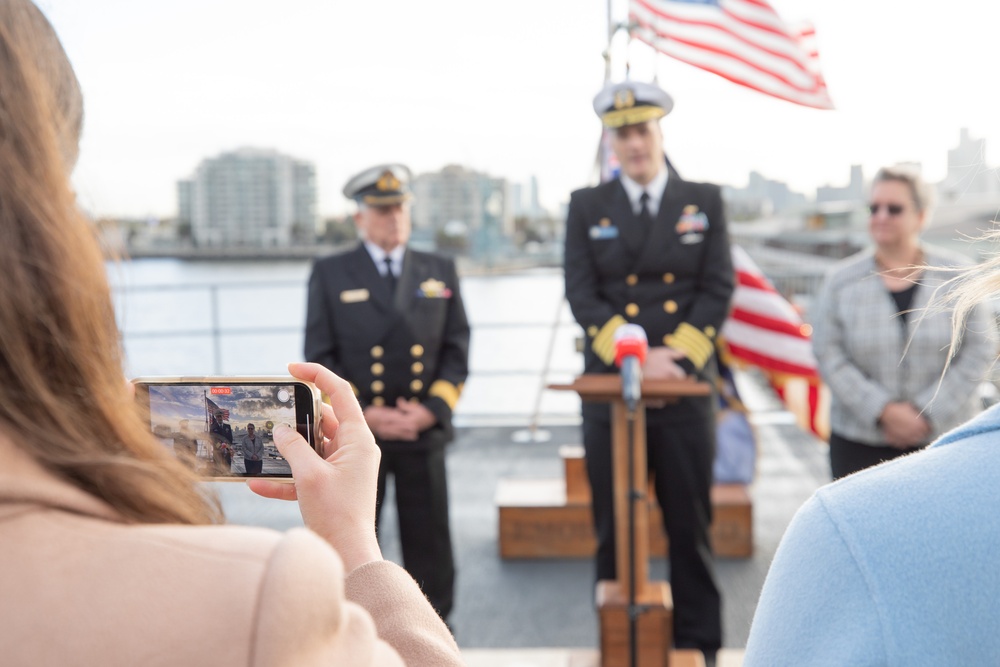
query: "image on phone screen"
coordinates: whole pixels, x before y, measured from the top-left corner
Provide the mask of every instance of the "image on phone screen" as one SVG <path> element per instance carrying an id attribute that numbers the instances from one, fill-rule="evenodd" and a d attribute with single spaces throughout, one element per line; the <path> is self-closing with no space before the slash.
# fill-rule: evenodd
<path id="1" fill-rule="evenodd" d="M 140 402 L 148 405 L 150 426 L 153 433 L 180 458 L 205 477 L 291 477 L 291 469 L 274 444 L 272 433 L 277 424 L 294 425 L 312 444 L 312 410 L 300 404 L 308 402 L 308 389 L 294 383 L 274 384 L 206 384 L 150 383 L 140 385 L 142 391 L 136 393 Z"/>

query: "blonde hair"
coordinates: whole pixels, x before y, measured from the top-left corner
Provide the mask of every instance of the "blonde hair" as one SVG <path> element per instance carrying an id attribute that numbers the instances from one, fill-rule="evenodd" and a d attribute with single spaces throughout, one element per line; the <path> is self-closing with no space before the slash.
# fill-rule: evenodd
<path id="1" fill-rule="evenodd" d="M 968 317 L 975 308 L 1000 294 L 1000 252 L 994 252 L 983 262 L 961 271 L 947 282 L 955 287 L 949 294 L 947 299 L 953 308 L 952 321 L 951 356 L 955 354 L 961 342 Z M 994 229 L 983 234 L 978 240 L 995 244 L 1000 243 L 1000 230 Z M 991 326 L 996 326 L 995 315 L 990 307 Z"/>
<path id="2" fill-rule="evenodd" d="M 216 503 L 208 501 L 199 490 L 195 474 L 171 456 L 141 420 L 124 378 L 119 337 L 102 257 L 92 224 L 78 211 L 69 178 L 77 154 L 83 116 L 82 98 L 76 76 L 52 27 L 34 4 L 27 0 L 0 0 L 0 266 L 3 270 L 0 297 L 0 426 L 15 444 L 56 475 L 113 506 L 127 521 L 196 524 L 217 521 L 221 514 Z"/>

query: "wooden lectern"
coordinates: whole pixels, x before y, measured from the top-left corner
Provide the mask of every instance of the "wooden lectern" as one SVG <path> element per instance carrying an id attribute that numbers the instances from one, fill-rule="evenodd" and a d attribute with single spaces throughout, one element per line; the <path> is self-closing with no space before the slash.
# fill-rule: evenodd
<path id="1" fill-rule="evenodd" d="M 600 622 L 601 667 L 626 667 L 630 666 L 629 581 L 634 569 L 635 601 L 644 611 L 637 618 L 637 665 L 641 667 L 667 667 L 672 640 L 672 600 L 669 584 L 664 581 L 650 581 L 648 569 L 649 551 L 648 477 L 645 426 L 645 400 L 669 400 L 687 396 L 708 396 L 712 389 L 707 383 L 687 381 L 643 380 L 641 387 L 642 398 L 633 418 L 634 446 L 632 484 L 641 501 L 630 503 L 628 438 L 629 414 L 623 399 L 621 377 L 616 374 L 586 374 L 578 377 L 569 385 L 549 385 L 549 389 L 577 391 L 583 401 L 611 403 L 613 482 L 616 540 L 617 577 L 615 581 L 598 581 L 596 599 Z M 630 511 L 634 516 L 634 560 L 630 558 L 628 519 Z"/>

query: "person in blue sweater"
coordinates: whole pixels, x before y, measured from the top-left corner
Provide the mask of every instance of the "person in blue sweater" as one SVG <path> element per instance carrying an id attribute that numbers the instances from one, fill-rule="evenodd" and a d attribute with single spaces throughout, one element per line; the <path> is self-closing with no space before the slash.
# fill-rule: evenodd
<path id="1" fill-rule="evenodd" d="M 1000 633 L 996 632 L 1000 581 L 1000 526 L 996 500 L 1000 495 L 1000 406 L 996 406 L 942 436 L 927 449 L 849 476 L 818 490 L 798 511 L 781 542 L 764 585 L 748 640 L 744 667 L 763 666 L 1000 665 Z M 967 315 L 976 305 L 1000 292 L 1000 257 L 962 275 L 956 294 L 954 350 L 964 329 Z"/>

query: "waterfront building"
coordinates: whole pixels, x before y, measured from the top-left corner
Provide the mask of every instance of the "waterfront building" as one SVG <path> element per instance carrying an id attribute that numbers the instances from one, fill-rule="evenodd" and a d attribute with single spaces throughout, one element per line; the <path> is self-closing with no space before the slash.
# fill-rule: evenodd
<path id="1" fill-rule="evenodd" d="M 800 210 L 807 204 L 805 195 L 793 191 L 783 182 L 767 178 L 758 172 L 750 171 L 747 187 L 741 188 L 723 185 L 722 192 L 730 218 L 734 220 L 752 220 Z"/>
<path id="2" fill-rule="evenodd" d="M 506 179 L 495 177 L 457 165 L 449 165 L 436 172 L 423 173 L 415 177 L 412 184 L 414 193 L 413 216 L 415 238 L 431 238 L 439 245 L 453 244 L 454 249 L 470 249 L 475 251 L 488 248 L 502 238 L 509 238 L 514 234 L 513 217 Z"/>
<path id="3" fill-rule="evenodd" d="M 947 175 L 939 190 L 945 200 L 954 200 L 967 195 L 983 195 L 1000 193 L 1000 184 L 998 184 L 995 170 L 988 168 L 985 162 L 986 140 L 972 138 L 967 128 L 961 128 L 958 146 L 948 151 Z"/>
<path id="4" fill-rule="evenodd" d="M 857 164 L 851 166 L 849 183 L 847 187 L 823 186 L 818 187 L 816 191 L 816 203 L 819 204 L 826 202 L 856 202 L 860 204 L 865 198 L 864 182 L 862 166 Z"/>
<path id="5" fill-rule="evenodd" d="M 178 204 L 180 225 L 189 224 L 193 241 L 198 247 L 286 247 L 300 240 L 305 241 L 314 239 L 316 227 L 316 188 L 315 167 L 310 163 L 290 157 L 268 149 L 242 148 L 201 161 L 192 178 L 178 182 Z"/>

